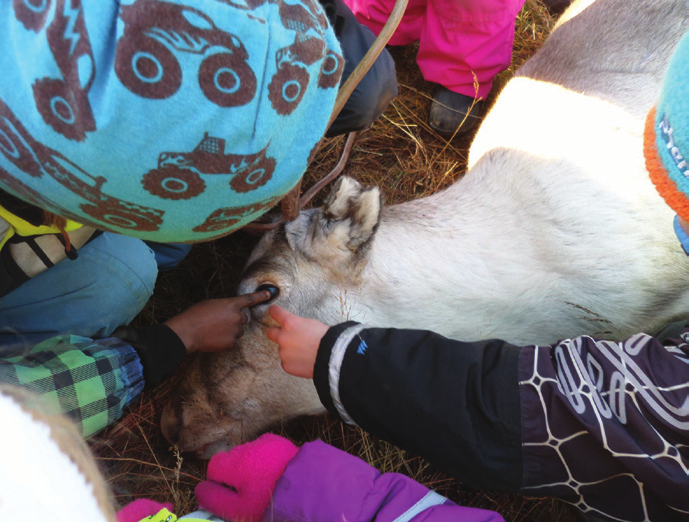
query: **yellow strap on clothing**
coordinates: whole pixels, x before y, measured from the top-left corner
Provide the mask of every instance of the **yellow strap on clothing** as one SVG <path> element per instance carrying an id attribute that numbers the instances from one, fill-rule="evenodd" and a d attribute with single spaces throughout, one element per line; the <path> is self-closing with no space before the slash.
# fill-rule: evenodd
<path id="1" fill-rule="evenodd" d="M 176 515 L 172 513 L 165 508 L 163 508 L 157 513 L 146 518 L 141 520 L 140 522 L 178 522 L 176 521 L 185 522 L 209 522 L 208 519 L 201 519 L 184 517 L 183 519 L 179 519 Z"/>
<path id="2" fill-rule="evenodd" d="M 22 236 L 28 236 L 52 234 L 57 234 L 61 232 L 57 227 L 44 225 L 39 226 L 35 226 L 4 208 L 0 205 L 0 224 L 3 221 L 9 224 L 9 228 L 5 226 L 0 225 L 0 234 L 4 231 L 4 235 L 0 240 L 0 250 L 4 245 L 15 233 Z M 84 225 L 74 221 L 66 220 L 65 232 L 69 232 L 78 229 Z"/>
<path id="3" fill-rule="evenodd" d="M 157 513 L 141 520 L 140 522 L 175 522 L 178 520 L 176 515 L 172 513 L 165 508 L 163 508 Z"/>

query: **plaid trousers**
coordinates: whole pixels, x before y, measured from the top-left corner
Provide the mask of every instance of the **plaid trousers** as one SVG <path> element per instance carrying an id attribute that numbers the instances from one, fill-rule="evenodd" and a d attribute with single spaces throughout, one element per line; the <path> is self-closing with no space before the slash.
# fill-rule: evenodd
<path id="1" fill-rule="evenodd" d="M 85 437 L 89 437 L 120 418 L 124 409 L 140 395 L 144 388 L 143 369 L 136 351 L 120 339 L 114 338 L 98 340 L 77 336 L 63 336 L 50 339 L 32 347 L 20 350 L 0 348 L 0 384 L 7 384 L 21 387 L 37 393 L 42 404 L 57 414 L 65 414 L 76 422 Z"/>

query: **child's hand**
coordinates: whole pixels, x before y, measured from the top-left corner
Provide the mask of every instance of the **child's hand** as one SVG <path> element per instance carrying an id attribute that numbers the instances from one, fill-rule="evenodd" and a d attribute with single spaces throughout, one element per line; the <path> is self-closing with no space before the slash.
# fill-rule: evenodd
<path id="1" fill-rule="evenodd" d="M 277 482 L 289 462 L 298 453 L 298 448 L 289 440 L 268 432 L 255 440 L 236 447 L 229 451 L 216 454 L 209 462 L 206 480 L 198 484 L 195 489 L 195 494 L 202 508 L 225 520 L 233 520 L 245 522 L 259 522 L 263 520 L 263 514 L 269 506 L 271 497 Z"/>
<path id="2" fill-rule="evenodd" d="M 244 326 L 249 322 L 249 315 L 244 309 L 269 299 L 271 295 L 268 291 L 261 291 L 230 298 L 205 300 L 193 305 L 178 315 L 169 319 L 165 322 L 181 339 L 189 353 L 197 351 L 214 352 L 233 348 L 237 340 L 244 335 Z"/>
<path id="3" fill-rule="evenodd" d="M 163 504 L 149 499 L 141 498 L 132 502 L 123 508 L 116 514 L 117 522 L 138 522 L 143 520 L 160 512 L 161 510 L 166 509 L 169 511 L 173 511 L 173 505 L 170 503 Z"/>
<path id="4" fill-rule="evenodd" d="M 316 320 L 308 319 L 292 314 L 278 305 L 274 305 L 269 308 L 269 315 L 277 322 L 279 326 L 268 327 L 267 334 L 268 338 L 279 345 L 279 353 L 283 369 L 288 373 L 298 377 L 313 378 L 313 371 L 320 342 L 322 338 L 328 330 L 328 326 Z"/>

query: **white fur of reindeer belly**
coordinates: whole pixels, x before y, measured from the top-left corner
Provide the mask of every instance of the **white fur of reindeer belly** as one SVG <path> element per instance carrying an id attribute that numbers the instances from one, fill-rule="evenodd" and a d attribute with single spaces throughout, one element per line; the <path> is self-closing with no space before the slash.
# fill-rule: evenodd
<path id="1" fill-rule="evenodd" d="M 670 318 L 686 315 L 689 303 L 689 263 L 672 232 L 672 212 L 659 197 L 646 173 L 642 152 L 642 119 L 607 101 L 579 94 L 555 85 L 519 77 L 508 84 L 482 126 L 471 149 L 470 170 L 464 179 L 440 194 L 385 210 L 371 248 L 370 258 L 359 284 L 336 297 L 348 300 L 347 317 L 371 324 L 430 329 L 463 340 L 497 337 L 520 343 L 543 343 L 584 333 L 621 339 L 642 327 L 653 331 Z"/>

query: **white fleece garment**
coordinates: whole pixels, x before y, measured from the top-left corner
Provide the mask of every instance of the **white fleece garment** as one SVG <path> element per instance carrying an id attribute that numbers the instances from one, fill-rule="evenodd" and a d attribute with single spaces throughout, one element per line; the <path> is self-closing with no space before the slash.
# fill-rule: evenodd
<path id="1" fill-rule="evenodd" d="M 68 522 L 106 522 L 106 518 L 101 511 L 94 496 L 92 486 L 74 463 L 60 449 L 51 437 L 49 425 L 36 421 L 10 397 L 0 394 L 0 520 L 10 522 L 33 521 Z"/>

